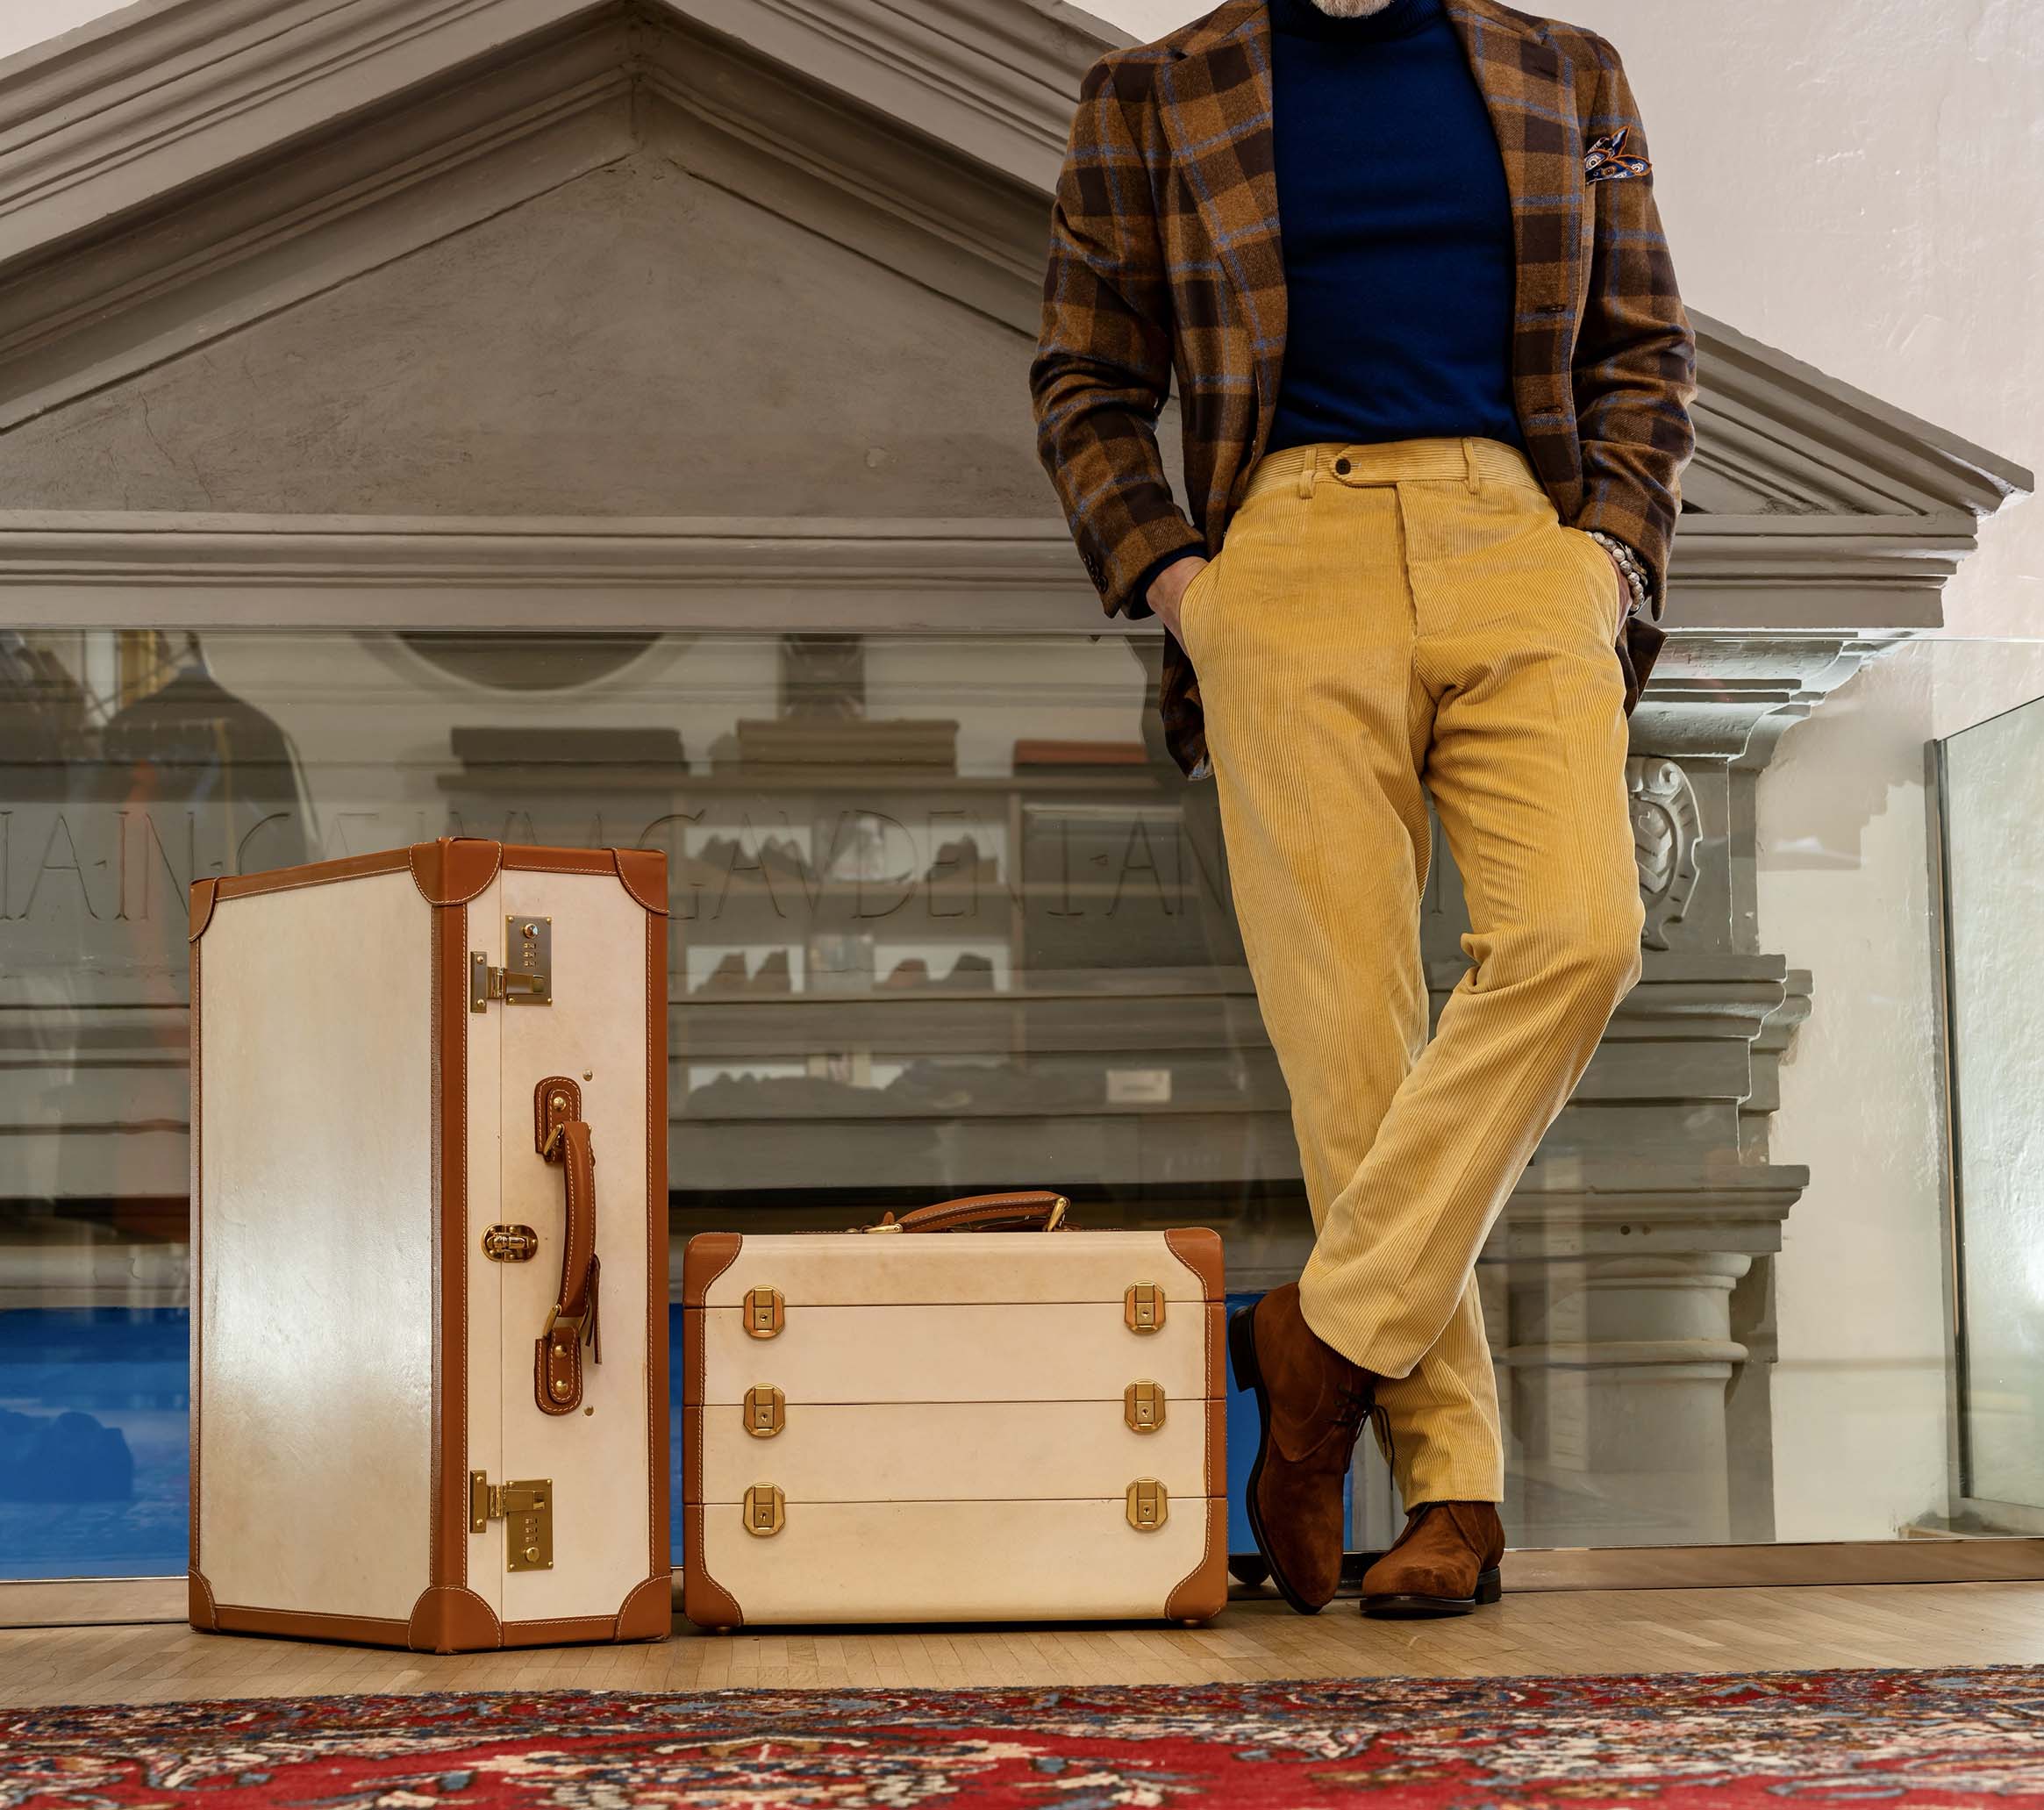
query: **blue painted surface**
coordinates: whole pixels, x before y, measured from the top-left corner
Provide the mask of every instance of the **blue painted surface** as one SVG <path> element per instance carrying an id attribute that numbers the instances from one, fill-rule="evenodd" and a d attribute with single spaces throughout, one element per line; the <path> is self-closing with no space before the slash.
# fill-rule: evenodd
<path id="1" fill-rule="evenodd" d="M 45 1309 L 0 1313 L 0 1576 L 18 1577 L 181 1575 L 186 1568 L 189 1473 L 189 1318 L 183 1309 Z"/>
<path id="2" fill-rule="evenodd" d="M 1248 1474 L 1254 1456 L 1258 1436 L 1258 1416 L 1254 1393 L 1237 1385 L 1231 1363 L 1227 1372 L 1226 1440 L 1229 1497 L 1229 1553 L 1233 1556 L 1254 1555 L 1257 1548 L 1247 1521 L 1245 1502 Z M 1261 1298 L 1261 1291 L 1229 1292 L 1225 1298 L 1229 1317 L 1239 1308 L 1252 1306 Z M 1354 1526 L 1353 1474 L 1343 1484 L 1344 1524 L 1352 1530 Z"/>
<path id="3" fill-rule="evenodd" d="M 183 1309 L 21 1310 L 0 1314 L 0 1577 L 175 1575 L 186 1568 L 189 1477 L 189 1316 Z M 1254 1552 L 1241 1500 L 1257 1434 L 1254 1397 L 1234 1387 L 1231 1372 L 1226 1409 L 1232 1553 Z M 680 1367 L 670 1367 L 670 1498 L 675 1549 L 681 1549 Z M 682 1349 L 681 1308 L 670 1307 L 672 1349 Z M 1255 1293 L 1230 1293 L 1229 1311 L 1259 1299 Z"/>

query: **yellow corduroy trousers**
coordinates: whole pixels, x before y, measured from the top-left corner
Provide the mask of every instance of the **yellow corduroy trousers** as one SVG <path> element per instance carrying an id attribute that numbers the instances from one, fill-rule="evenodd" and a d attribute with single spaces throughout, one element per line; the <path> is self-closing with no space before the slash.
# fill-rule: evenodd
<path id="1" fill-rule="evenodd" d="M 1300 1284 L 1302 1313 L 1321 1339 L 1375 1373 L 1395 1477 L 1404 1501 L 1504 1499 L 1496 1382 L 1472 1271 L 1483 1239 L 1583 1073 L 1617 1005 L 1640 977 L 1642 921 L 1625 773 L 1628 739 L 1616 642 L 1626 603 L 1620 578 L 1597 541 L 1564 524 L 1524 455 L 1493 440 L 1444 440 L 1288 447 L 1258 462 L 1215 559 L 1194 576 L 1183 601 L 1180 639 L 1197 672 L 1238 919 L 1263 1019 L 1287 1084 L 1316 1240 Z M 1419 918 L 1430 860 L 1429 793 L 1462 878 L 1471 926 L 1461 944 L 1469 961 L 1430 1039 Z"/>

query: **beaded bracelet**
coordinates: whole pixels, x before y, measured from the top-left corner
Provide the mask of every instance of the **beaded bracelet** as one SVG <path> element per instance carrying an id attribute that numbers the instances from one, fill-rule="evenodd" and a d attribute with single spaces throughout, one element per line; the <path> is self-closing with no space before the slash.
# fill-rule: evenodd
<path id="1" fill-rule="evenodd" d="M 1632 593 L 1632 602 L 1628 607 L 1627 616 L 1634 615 L 1647 600 L 1650 588 L 1645 571 L 1633 550 L 1624 541 L 1601 530 L 1590 530 L 1590 535 L 1613 556 Z"/>

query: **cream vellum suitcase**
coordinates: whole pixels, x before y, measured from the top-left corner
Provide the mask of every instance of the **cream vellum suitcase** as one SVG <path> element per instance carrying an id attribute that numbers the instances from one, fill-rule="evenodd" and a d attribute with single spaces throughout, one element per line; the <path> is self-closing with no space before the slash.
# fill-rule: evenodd
<path id="1" fill-rule="evenodd" d="M 741 1625 L 1166 1618 L 1193 1624 L 1215 1615 L 1226 1600 L 1222 1250 L 1212 1230 L 1068 1230 L 1061 1196 L 1033 1191 L 950 1201 L 852 1234 L 696 1236 L 683 1263 L 683 1610 L 695 1623 L 724 1630 Z"/>
<path id="2" fill-rule="evenodd" d="M 666 863 L 659 851 L 532 848 L 447 838 L 380 854 L 197 883 L 191 890 L 192 1358 L 189 1620 L 202 1629 L 360 1641 L 439 1652 L 667 1636 L 672 1611 L 668 1511 Z"/>

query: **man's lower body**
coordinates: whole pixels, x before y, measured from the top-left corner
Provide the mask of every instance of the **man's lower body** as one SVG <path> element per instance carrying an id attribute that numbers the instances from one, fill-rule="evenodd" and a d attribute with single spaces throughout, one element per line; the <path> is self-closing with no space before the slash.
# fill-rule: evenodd
<path id="1" fill-rule="evenodd" d="M 1260 461 L 1215 561 L 1194 577 L 1181 606 L 1181 638 L 1197 671 L 1240 926 L 1264 1021 L 1287 1083 L 1317 1240 L 1297 1287 L 1274 1291 L 1230 1333 L 1239 1380 L 1257 1387 L 1264 1423 L 1250 1513 L 1276 1582 L 1296 1607 L 1316 1609 L 1333 1595 L 1340 1559 L 1340 1489 L 1362 1418 L 1377 1409 L 1409 1522 L 1397 1545 L 1364 1579 L 1365 1606 L 1390 1613 L 1456 1611 L 1496 1596 L 1504 1474 L 1495 1382 L 1472 1270 L 1485 1236 L 1640 971 L 1642 917 L 1626 792 L 1620 579 L 1595 540 L 1563 524 L 1524 455 L 1498 441 L 1450 439 L 1287 448 Z M 1461 943 L 1473 965 L 1452 991 L 1431 1041 L 1419 931 L 1430 852 L 1429 793 L 1461 875 L 1471 926 Z"/>

